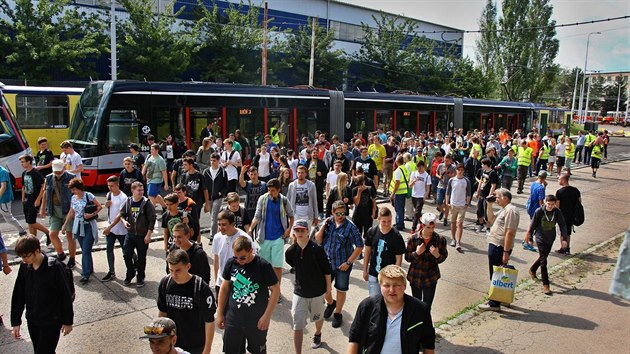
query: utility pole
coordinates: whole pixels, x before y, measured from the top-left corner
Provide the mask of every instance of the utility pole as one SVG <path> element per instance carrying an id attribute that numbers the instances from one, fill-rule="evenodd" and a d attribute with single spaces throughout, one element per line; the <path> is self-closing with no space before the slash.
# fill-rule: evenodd
<path id="1" fill-rule="evenodd" d="M 309 86 L 314 86 L 314 73 L 315 51 L 315 38 L 317 22 L 316 23 L 317 18 L 313 18 L 312 23 L 312 29 L 311 48 L 310 57 L 309 78 Z"/>
<path id="2" fill-rule="evenodd" d="M 266 86 L 267 82 L 267 32 L 268 10 L 268 4 L 265 0 L 264 7 L 263 30 L 263 41 L 262 56 L 261 85 Z"/>
<path id="3" fill-rule="evenodd" d="M 117 55 L 116 46 L 117 48 L 116 39 L 116 23 L 115 4 L 115 0 L 111 0 L 110 5 L 110 40 L 111 62 L 110 61 L 111 69 L 111 80 L 117 80 Z"/>
<path id="4" fill-rule="evenodd" d="M 583 77 L 580 94 L 579 107 L 578 109 L 579 123 L 582 123 L 586 120 L 582 120 L 581 116 L 582 112 L 582 110 L 583 104 L 582 106 L 584 96 L 586 73 L 587 69 L 588 55 L 590 40 L 590 36 L 593 34 L 601 34 L 601 32 L 590 32 L 587 36 L 587 41 L 585 59 L 583 75 Z"/>
<path id="5" fill-rule="evenodd" d="M 575 101 L 576 97 L 578 80 L 579 74 L 580 72 L 578 67 L 575 68 L 576 72 L 576 76 L 575 81 L 573 94 L 572 98 L 571 109 L 571 119 L 573 119 L 574 112 L 575 106 Z"/>
<path id="6" fill-rule="evenodd" d="M 590 95 L 590 91 L 592 79 L 592 73 L 588 78 L 587 92 L 586 97 L 584 112 L 585 112 L 585 123 L 588 117 L 588 110 Z M 595 119 L 593 119 L 593 122 L 595 122 Z"/>
<path id="7" fill-rule="evenodd" d="M 623 78 L 622 73 L 620 73 L 619 80 L 617 83 L 618 85 L 618 95 L 616 109 L 616 113 L 617 117 L 619 115 L 620 101 L 620 97 L 621 87 L 623 82 Z M 616 79 L 615 81 L 617 81 Z"/>

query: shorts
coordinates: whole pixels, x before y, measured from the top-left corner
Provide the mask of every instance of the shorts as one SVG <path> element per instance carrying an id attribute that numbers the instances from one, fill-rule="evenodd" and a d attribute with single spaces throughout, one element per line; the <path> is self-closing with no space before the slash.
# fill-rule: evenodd
<path id="1" fill-rule="evenodd" d="M 32 202 L 26 201 L 23 204 L 23 211 L 25 218 L 26 223 L 30 225 L 33 224 L 37 223 L 37 218 L 38 210 L 34 205 Z"/>
<path id="2" fill-rule="evenodd" d="M 565 166 L 567 170 L 570 170 L 572 165 L 572 159 L 570 158 L 566 158 L 565 161 Z"/>
<path id="3" fill-rule="evenodd" d="M 148 189 L 147 194 L 150 197 L 156 197 L 160 194 L 160 190 L 163 184 L 164 183 L 148 183 L 147 186 Z"/>
<path id="4" fill-rule="evenodd" d="M 52 215 L 50 215 L 49 222 L 49 231 L 60 231 L 65 221 L 65 217 L 62 211 L 61 206 L 53 206 L 54 210 Z M 66 224 L 66 232 L 72 232 L 73 221 Z M 61 214 L 63 216 L 57 216 Z"/>
<path id="5" fill-rule="evenodd" d="M 555 163 L 556 159 L 556 156 L 549 156 L 548 161 L 548 163 Z"/>
<path id="6" fill-rule="evenodd" d="M 556 163 L 557 167 L 563 167 L 565 164 L 565 157 L 563 156 L 557 156 L 557 160 Z"/>
<path id="7" fill-rule="evenodd" d="M 437 191 L 437 196 L 436 201 L 438 205 L 440 205 L 444 204 L 446 192 L 446 189 L 442 188 L 438 188 Z"/>
<path id="8" fill-rule="evenodd" d="M 466 211 L 467 208 L 464 206 L 453 206 L 450 208 L 451 218 L 451 223 L 462 224 L 464 223 Z"/>
<path id="9" fill-rule="evenodd" d="M 598 169 L 600 166 L 601 159 L 597 158 L 591 156 L 591 168 L 596 169 Z"/>
<path id="10" fill-rule="evenodd" d="M 350 266 L 346 271 L 342 271 L 338 269 L 333 270 L 331 275 L 331 279 L 334 283 L 334 287 L 339 291 L 348 291 L 349 287 L 349 283 L 352 266 Z"/>
<path id="11" fill-rule="evenodd" d="M 379 170 L 376 175 L 381 181 L 383 178 L 383 174 L 382 170 Z"/>
<path id="12" fill-rule="evenodd" d="M 284 265 L 284 247 L 285 241 L 283 237 L 279 237 L 278 239 L 270 241 L 271 240 L 266 240 L 260 244 L 259 256 L 266 260 L 268 262 L 275 268 L 282 268 Z"/>
<path id="13" fill-rule="evenodd" d="M 482 218 L 485 220 L 487 220 L 486 213 L 486 207 L 487 203 L 485 197 L 481 198 L 479 198 L 477 205 L 477 209 L 476 214 L 478 218 Z"/>
<path id="14" fill-rule="evenodd" d="M 312 298 L 307 298 L 294 294 L 293 296 L 291 312 L 293 323 L 293 330 L 302 330 L 307 326 L 307 317 L 313 322 L 315 322 L 323 319 L 324 307 L 325 300 L 324 299 L 324 295 Z"/>
<path id="15" fill-rule="evenodd" d="M 260 331 L 255 324 L 244 326 L 237 324 L 232 325 L 227 323 L 223 334 L 224 338 L 230 338 L 230 340 L 223 340 L 223 353 L 243 353 L 245 348 L 245 343 L 247 343 L 247 352 L 254 354 L 258 354 L 267 353 L 266 345 L 266 341 L 268 330 Z"/>
<path id="16" fill-rule="evenodd" d="M 393 173 L 393 162 L 385 162 L 383 165 L 383 174 L 391 178 L 391 177 Z"/>

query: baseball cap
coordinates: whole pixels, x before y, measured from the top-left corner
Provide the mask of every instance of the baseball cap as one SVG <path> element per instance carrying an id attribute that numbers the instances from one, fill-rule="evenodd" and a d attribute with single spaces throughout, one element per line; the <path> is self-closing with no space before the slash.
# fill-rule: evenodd
<path id="1" fill-rule="evenodd" d="M 538 175 L 538 178 L 545 179 L 546 179 L 548 175 L 546 171 L 542 170 L 544 171 L 540 171 Z"/>
<path id="2" fill-rule="evenodd" d="M 299 220 L 295 222 L 293 226 L 293 230 L 300 229 L 304 229 L 308 230 L 309 227 L 307 221 L 305 220 Z"/>
<path id="3" fill-rule="evenodd" d="M 151 339 L 164 338 L 164 337 L 176 335 L 176 325 L 174 321 L 169 318 L 163 317 L 158 317 L 150 322 L 149 324 L 144 327 L 144 334 L 146 335 L 140 337 L 140 339 Z"/>
<path id="4" fill-rule="evenodd" d="M 137 151 L 141 150 L 140 149 L 139 145 L 134 143 L 132 143 L 128 145 L 128 148 L 132 148 Z"/>
<path id="5" fill-rule="evenodd" d="M 433 213 L 429 212 L 422 215 L 421 220 L 422 224 L 427 225 L 428 225 L 435 222 L 437 219 L 436 215 Z"/>
<path id="6" fill-rule="evenodd" d="M 63 161 L 59 159 L 56 159 L 52 161 L 52 168 L 53 172 L 57 172 L 65 170 L 64 169 L 64 163 Z"/>

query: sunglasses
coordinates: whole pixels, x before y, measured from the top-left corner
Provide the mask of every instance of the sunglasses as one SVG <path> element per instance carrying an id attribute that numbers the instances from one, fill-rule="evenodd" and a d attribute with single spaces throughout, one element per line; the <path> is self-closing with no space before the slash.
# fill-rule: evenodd
<path id="1" fill-rule="evenodd" d="M 233 256 L 233 259 L 238 260 L 244 261 L 247 260 L 247 256 Z"/>
<path id="2" fill-rule="evenodd" d="M 335 212 L 334 215 L 337 216 L 345 216 L 345 212 Z"/>
<path id="3" fill-rule="evenodd" d="M 164 334 L 171 335 L 171 331 L 163 327 L 158 327 L 144 326 L 144 334 L 149 335 L 162 335 Z"/>

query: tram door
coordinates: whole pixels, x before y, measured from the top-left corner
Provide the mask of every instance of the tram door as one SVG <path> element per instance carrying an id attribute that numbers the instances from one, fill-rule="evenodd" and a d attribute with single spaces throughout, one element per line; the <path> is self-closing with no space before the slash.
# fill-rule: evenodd
<path id="1" fill-rule="evenodd" d="M 394 128 L 393 123 L 393 111 L 389 110 L 377 110 L 376 113 L 376 129 L 377 129 L 381 128 L 384 133 Z"/>
<path id="2" fill-rule="evenodd" d="M 550 111 L 548 110 L 540 110 L 539 113 L 539 119 L 538 123 L 540 127 L 539 131 L 542 137 L 546 134 L 548 128 L 549 122 Z M 536 127 L 535 124 L 534 127 Z"/>
<path id="3" fill-rule="evenodd" d="M 419 113 L 419 132 L 424 132 L 428 134 L 428 133 L 432 131 L 432 126 L 433 116 L 432 112 L 428 111 L 422 111 L 420 112 Z"/>
<path id="4" fill-rule="evenodd" d="M 354 133 L 360 134 L 365 139 L 367 139 L 368 133 L 375 131 L 373 115 L 372 111 L 358 110 L 346 110 L 345 116 L 346 122 L 350 124 L 350 130 Z"/>
<path id="5" fill-rule="evenodd" d="M 222 121 L 220 112 L 217 108 L 207 107 L 195 107 L 190 109 L 190 126 L 191 148 L 195 151 L 202 145 L 201 136 L 202 131 L 206 129 L 209 123 L 212 123 L 211 130 L 213 136 L 222 136 Z"/>
<path id="6" fill-rule="evenodd" d="M 416 111 L 397 111 L 397 120 L 396 125 L 397 125 L 396 129 L 402 133 L 406 131 L 415 133 L 417 128 L 417 119 L 418 115 Z"/>
<path id="7" fill-rule="evenodd" d="M 228 108 L 227 111 L 226 123 L 228 132 L 233 132 L 237 129 L 240 129 L 241 135 L 248 139 L 253 153 L 255 148 L 259 147 L 263 140 L 264 134 L 263 135 L 264 127 L 264 112 L 262 108 L 241 107 L 237 108 Z"/>
<path id="8" fill-rule="evenodd" d="M 292 125 L 290 121 L 291 115 L 289 109 L 274 109 L 268 109 L 268 124 L 269 130 L 267 133 L 271 135 L 272 141 L 278 145 L 283 153 L 286 149 L 295 147 L 292 139 L 294 139 L 292 132 Z"/>

